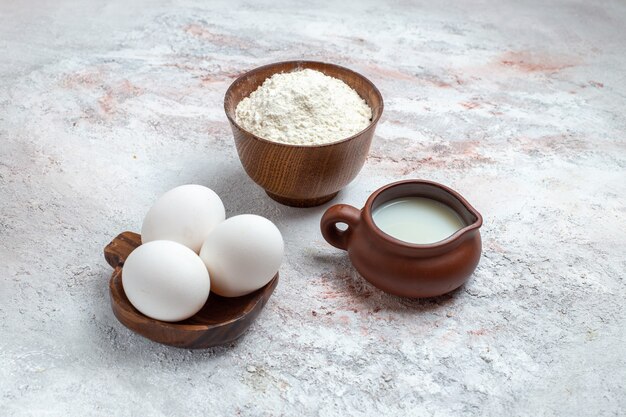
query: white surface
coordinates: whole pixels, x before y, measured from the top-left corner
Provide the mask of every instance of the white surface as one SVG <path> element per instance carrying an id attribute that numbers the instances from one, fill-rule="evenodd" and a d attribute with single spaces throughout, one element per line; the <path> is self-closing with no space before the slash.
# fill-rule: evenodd
<path id="1" fill-rule="evenodd" d="M 438 2 L 311 2 L 163 1 L 25 1 L 0 2 L 0 301 L 0 416 L 182 416 L 205 415 L 286 416 L 300 415 L 483 416 L 614 416 L 626 410 L 626 281 L 626 179 L 626 55 L 626 4 L 621 1 L 591 2 L 582 0 Z M 362 174 L 333 201 L 361 206 L 369 194 L 382 185 L 403 178 L 425 178 L 448 184 L 467 198 L 484 216 L 482 261 L 470 282 L 454 295 L 416 302 L 385 295 L 360 280 L 343 253 L 323 241 L 317 225 L 325 207 L 298 210 L 273 203 L 242 171 L 223 109 L 223 94 L 236 75 L 262 64 L 294 58 L 312 58 L 341 64 L 365 74 L 379 87 L 387 105 Z M 139 230 L 144 213 L 161 193 L 184 183 L 201 183 L 222 195 L 228 216 L 248 212 L 268 217 L 284 232 L 286 255 L 275 294 L 247 335 L 232 345 L 201 352 L 162 347 L 133 334 L 117 322 L 109 306 L 108 281 L 111 271 L 101 251 L 119 231 Z"/>

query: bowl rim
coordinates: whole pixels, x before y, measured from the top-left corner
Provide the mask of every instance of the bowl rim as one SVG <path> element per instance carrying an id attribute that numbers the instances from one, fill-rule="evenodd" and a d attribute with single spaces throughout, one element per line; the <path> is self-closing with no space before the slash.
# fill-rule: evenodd
<path id="1" fill-rule="evenodd" d="M 236 78 L 229 86 L 224 96 L 224 110 L 230 123 L 258 140 L 269 144 L 291 148 L 315 148 L 331 146 L 347 142 L 354 139 L 375 127 L 380 119 L 384 109 L 384 100 L 382 95 L 373 82 L 363 75 L 355 71 L 343 66 L 327 62 L 311 60 L 286 60 L 272 63 L 257 67 L 245 72 Z M 270 68 L 285 64 L 294 64 L 298 65 L 317 64 L 322 64 L 334 67 L 353 74 L 362 79 L 365 83 L 369 85 L 380 100 L 380 104 L 378 114 L 372 119 L 367 127 L 356 133 L 346 138 L 329 143 L 304 145 L 283 143 L 269 140 L 256 135 L 239 125 L 231 115 L 226 106 L 227 98 L 231 94 L 235 85 L 241 82 L 246 78 L 259 72 Z"/>
<path id="2" fill-rule="evenodd" d="M 445 185 L 434 181 L 422 179 L 407 179 L 397 181 L 384 185 L 373 192 L 368 198 L 363 208 L 363 216 L 365 223 L 385 241 L 394 245 L 409 249 L 428 250 L 436 250 L 449 247 L 453 244 L 460 242 L 461 237 L 481 228 L 483 224 L 483 217 L 459 192 Z M 372 206 L 376 199 L 382 194 L 392 188 L 409 184 L 438 188 L 450 195 L 460 202 L 475 218 L 473 222 L 464 226 L 446 238 L 432 243 L 422 244 L 412 243 L 398 239 L 382 230 L 374 220 Z"/>

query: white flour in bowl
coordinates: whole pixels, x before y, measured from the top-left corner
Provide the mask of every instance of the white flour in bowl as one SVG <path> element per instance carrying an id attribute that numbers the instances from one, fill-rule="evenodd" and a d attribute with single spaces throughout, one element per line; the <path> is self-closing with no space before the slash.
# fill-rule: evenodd
<path id="1" fill-rule="evenodd" d="M 350 87 L 342 81 L 311 69 L 304 69 L 293 72 L 276 74 L 265 80 L 261 86 L 238 104 L 236 110 L 236 121 L 241 127 L 259 137 L 276 142 L 299 145 L 317 145 L 335 142 L 349 137 L 366 128 L 371 123 L 372 111 L 365 101 Z"/>

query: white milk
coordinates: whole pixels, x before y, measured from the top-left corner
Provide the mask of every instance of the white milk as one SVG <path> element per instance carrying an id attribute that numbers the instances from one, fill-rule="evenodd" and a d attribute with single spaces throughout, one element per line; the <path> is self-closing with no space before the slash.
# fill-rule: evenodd
<path id="1" fill-rule="evenodd" d="M 374 210 L 373 219 L 376 225 L 385 233 L 405 242 L 416 244 L 431 244 L 445 239 L 466 225 L 457 213 L 445 204 L 428 198 L 418 197 L 404 197 L 386 202 Z"/>

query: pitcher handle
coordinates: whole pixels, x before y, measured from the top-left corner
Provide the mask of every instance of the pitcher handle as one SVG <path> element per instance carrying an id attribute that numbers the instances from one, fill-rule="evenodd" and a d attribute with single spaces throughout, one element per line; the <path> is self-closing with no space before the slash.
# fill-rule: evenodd
<path id="1" fill-rule="evenodd" d="M 360 210 L 352 206 L 344 204 L 339 204 L 331 207 L 322 216 L 320 224 L 321 232 L 325 240 L 330 244 L 335 247 L 343 250 L 347 250 L 350 236 L 360 220 L 361 212 Z M 348 225 L 347 230 L 341 230 L 337 228 L 336 224 L 342 222 Z"/>

